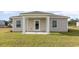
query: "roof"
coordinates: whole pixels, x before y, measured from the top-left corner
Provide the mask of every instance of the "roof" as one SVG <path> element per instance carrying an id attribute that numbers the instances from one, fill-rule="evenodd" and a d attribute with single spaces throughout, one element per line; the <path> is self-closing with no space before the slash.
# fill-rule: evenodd
<path id="1" fill-rule="evenodd" d="M 39 11 L 32 11 L 32 12 L 20 13 L 23 14 L 53 14 L 51 13 Z"/>
<path id="2" fill-rule="evenodd" d="M 55 15 L 51 15 L 51 19 L 52 17 L 55 18 L 71 18 L 67 16 L 58 15 L 54 14 Z"/>
<path id="3" fill-rule="evenodd" d="M 27 15 L 32 14 L 44 14 L 48 15 L 52 17 L 63 18 L 68 18 L 70 17 L 59 15 L 58 15 L 51 13 L 39 11 L 34 11 L 30 12 L 25 12 L 20 14 L 24 15 L 29 14 Z"/>
<path id="4" fill-rule="evenodd" d="M 35 15 L 40 14 L 50 16 L 52 18 L 68 18 L 70 17 L 59 15 L 58 15 L 51 13 L 39 11 L 34 11 L 30 12 L 21 13 L 21 15 L 17 16 L 13 16 L 10 18 L 18 18 L 19 17 L 20 18 L 24 15 L 30 15 L 34 14 Z"/>
<path id="5" fill-rule="evenodd" d="M 21 16 L 11 16 L 14 17 L 23 17 Z"/>

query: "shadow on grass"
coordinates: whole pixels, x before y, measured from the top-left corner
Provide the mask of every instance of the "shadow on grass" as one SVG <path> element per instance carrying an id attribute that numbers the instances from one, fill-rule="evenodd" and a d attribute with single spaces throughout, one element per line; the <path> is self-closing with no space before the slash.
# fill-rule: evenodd
<path id="1" fill-rule="evenodd" d="M 69 31 L 67 32 L 60 32 L 60 34 L 70 36 L 79 36 L 79 30 L 75 29 L 69 29 Z"/>

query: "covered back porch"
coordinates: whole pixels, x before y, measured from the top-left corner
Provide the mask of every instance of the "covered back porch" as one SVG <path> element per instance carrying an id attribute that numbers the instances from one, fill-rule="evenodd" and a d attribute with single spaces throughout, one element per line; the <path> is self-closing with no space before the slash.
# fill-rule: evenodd
<path id="1" fill-rule="evenodd" d="M 26 17 L 28 16 L 23 16 L 23 24 L 22 28 L 23 26 L 22 33 L 25 34 L 48 34 L 50 30 L 49 29 L 50 25 L 49 24 L 49 18 L 50 20 L 49 16 L 30 16 Z"/>

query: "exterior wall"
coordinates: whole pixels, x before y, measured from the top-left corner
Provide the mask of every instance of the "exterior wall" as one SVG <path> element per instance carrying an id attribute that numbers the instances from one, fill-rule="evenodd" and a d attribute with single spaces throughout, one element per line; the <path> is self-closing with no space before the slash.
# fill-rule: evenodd
<path id="1" fill-rule="evenodd" d="M 12 31 L 22 31 L 22 18 L 13 18 L 12 29 Z M 16 25 L 16 21 L 19 20 L 21 21 L 21 28 L 17 28 Z"/>
<path id="2" fill-rule="evenodd" d="M 68 30 L 68 23 L 67 19 L 63 18 L 51 18 L 50 21 L 50 31 L 63 32 L 67 32 Z M 55 28 L 52 27 L 52 20 L 57 20 L 57 27 Z"/>
<path id="3" fill-rule="evenodd" d="M 63 32 L 67 32 L 68 30 L 68 23 L 67 18 L 50 18 L 50 31 Z M 22 31 L 22 25 L 23 21 L 22 23 L 23 19 L 20 17 L 16 18 L 13 18 L 12 30 L 15 31 Z M 28 32 L 34 32 L 35 31 L 34 28 L 34 22 L 35 18 L 28 18 Z M 40 32 L 45 32 L 46 30 L 46 18 L 40 18 Z M 16 28 L 16 22 L 17 20 L 21 20 L 21 28 Z M 52 25 L 52 20 L 57 20 L 57 28 L 53 28 Z M 25 25 L 27 26 L 27 21 Z M 26 20 L 25 19 L 25 21 L 26 21 Z M 26 26 L 26 28 L 27 28 L 27 27 Z M 26 31 L 27 31 L 27 30 L 26 29 Z"/>
<path id="4" fill-rule="evenodd" d="M 35 31 L 34 28 L 35 24 L 34 26 L 34 20 L 37 20 L 34 18 L 28 18 L 28 32 L 34 32 Z M 40 22 L 40 30 L 41 32 L 45 32 L 46 30 L 46 19 L 44 18 L 39 18 Z"/>

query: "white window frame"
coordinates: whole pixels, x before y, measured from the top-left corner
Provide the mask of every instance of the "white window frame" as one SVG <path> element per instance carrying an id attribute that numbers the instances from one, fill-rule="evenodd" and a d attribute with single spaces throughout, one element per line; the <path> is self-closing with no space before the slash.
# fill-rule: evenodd
<path id="1" fill-rule="evenodd" d="M 35 19 L 34 22 L 34 31 L 40 31 L 40 19 Z M 35 29 L 35 25 L 36 21 L 39 21 L 39 29 L 37 30 Z"/>
<path id="2" fill-rule="evenodd" d="M 22 25 L 21 22 L 22 24 L 21 20 L 16 20 L 16 22 L 15 27 L 17 28 L 21 28 Z M 17 27 L 16 24 L 17 26 L 17 21 L 20 21 L 20 27 Z"/>
<path id="3" fill-rule="evenodd" d="M 57 28 L 58 24 L 57 26 L 57 20 L 52 20 L 52 25 L 53 28 Z M 53 26 L 53 24 L 54 26 L 53 21 L 56 21 L 56 27 Z"/>

